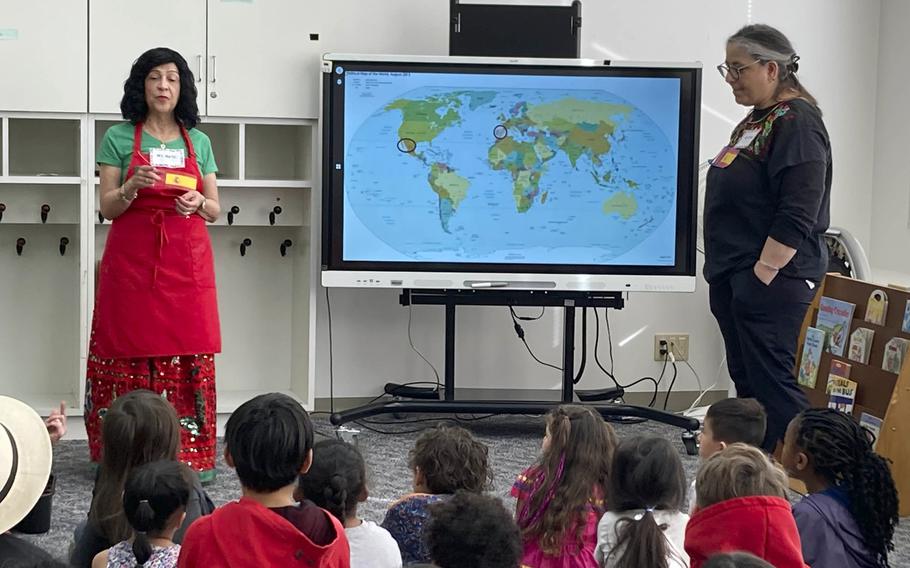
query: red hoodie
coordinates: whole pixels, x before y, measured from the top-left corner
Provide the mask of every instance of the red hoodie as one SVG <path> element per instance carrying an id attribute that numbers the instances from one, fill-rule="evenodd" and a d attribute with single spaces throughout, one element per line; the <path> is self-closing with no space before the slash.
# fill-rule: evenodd
<path id="1" fill-rule="evenodd" d="M 331 519 L 335 532 L 335 538 L 326 546 L 318 546 L 288 520 L 253 500 L 243 498 L 217 509 L 210 515 L 201 517 L 190 526 L 184 537 L 178 562 L 179 568 L 251 568 L 287 566 L 338 568 L 350 568 L 349 546 L 342 524 L 326 511 L 327 518 Z"/>
<path id="2" fill-rule="evenodd" d="M 700 568 L 711 555 L 724 552 L 742 551 L 749 552 L 767 561 L 777 568 L 808 568 L 802 557 L 800 539 L 790 505 L 784 498 L 756 496 L 731 499 L 696 511 L 688 523 L 685 536 L 685 550 L 690 555 L 691 568 Z"/>

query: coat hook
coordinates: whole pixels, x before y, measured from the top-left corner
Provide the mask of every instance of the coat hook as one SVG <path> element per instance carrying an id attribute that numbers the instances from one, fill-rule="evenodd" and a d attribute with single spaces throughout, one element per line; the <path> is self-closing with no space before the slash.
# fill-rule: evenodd
<path id="1" fill-rule="evenodd" d="M 240 210 L 239 206 L 235 205 L 230 208 L 227 214 L 227 222 L 229 226 L 234 224 L 234 216 L 238 214 Z"/>
<path id="2" fill-rule="evenodd" d="M 50 205 L 44 203 L 41 207 L 40 211 L 41 215 L 41 220 L 42 224 L 47 222 L 48 215 L 50 211 Z"/>
<path id="3" fill-rule="evenodd" d="M 287 252 L 287 249 L 292 246 L 293 242 L 289 239 L 286 239 L 281 243 L 280 248 L 280 253 L 282 257 L 286 256 Z"/>
<path id="4" fill-rule="evenodd" d="M 282 214 L 282 209 L 280 206 L 276 205 L 269 214 L 269 219 L 270 225 L 275 225 L 277 215 Z"/>
<path id="5" fill-rule="evenodd" d="M 25 245 L 26 243 L 26 239 L 22 237 L 19 237 L 16 242 L 16 251 L 18 256 L 21 256 Z"/>
<path id="6" fill-rule="evenodd" d="M 252 241 L 248 238 L 244 238 L 240 245 L 240 252 L 241 256 L 245 256 L 247 248 L 251 246 L 252 245 Z"/>
<path id="7" fill-rule="evenodd" d="M 105 222 L 105 218 L 100 210 L 98 210 L 97 215 L 99 224 L 103 224 Z"/>
<path id="8" fill-rule="evenodd" d="M 60 255 L 64 257 L 66 250 L 67 246 L 69 243 L 69 239 L 65 236 L 60 238 L 59 247 Z"/>
<path id="9" fill-rule="evenodd" d="M 6 208 L 6 207 L 5 203 L 0 203 L 0 221 L 2 221 L 3 213 L 5 212 Z"/>

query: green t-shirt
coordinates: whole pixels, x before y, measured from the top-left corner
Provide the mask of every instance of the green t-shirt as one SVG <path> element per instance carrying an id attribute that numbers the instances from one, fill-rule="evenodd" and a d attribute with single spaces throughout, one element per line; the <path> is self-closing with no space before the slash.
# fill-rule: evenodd
<path id="1" fill-rule="evenodd" d="M 100 146 L 96 159 L 97 163 L 121 168 L 121 184 L 127 172 L 131 160 L 134 138 L 135 126 L 127 121 L 110 127 L 106 132 Z M 196 153 L 197 164 L 203 177 L 208 174 L 218 172 L 209 136 L 194 128 L 189 131 L 189 136 Z M 143 152 L 147 152 L 152 148 L 161 147 L 161 142 L 144 131 L 142 135 L 141 148 Z M 186 145 L 182 136 L 165 144 L 166 149 L 186 149 Z"/>

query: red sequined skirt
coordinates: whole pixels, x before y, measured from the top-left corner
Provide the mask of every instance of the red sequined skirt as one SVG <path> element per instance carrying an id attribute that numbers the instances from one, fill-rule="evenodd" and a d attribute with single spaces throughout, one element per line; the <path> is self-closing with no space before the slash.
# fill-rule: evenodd
<path id="1" fill-rule="evenodd" d="M 181 445 L 178 458 L 198 472 L 203 481 L 214 479 L 216 448 L 216 402 L 214 354 L 205 354 L 147 358 L 113 359 L 100 358 L 90 350 L 88 361 L 84 416 L 92 461 L 99 462 L 103 456 L 102 423 L 105 413 L 117 396 L 139 389 L 147 389 L 162 395 L 175 407 L 181 427 Z"/>

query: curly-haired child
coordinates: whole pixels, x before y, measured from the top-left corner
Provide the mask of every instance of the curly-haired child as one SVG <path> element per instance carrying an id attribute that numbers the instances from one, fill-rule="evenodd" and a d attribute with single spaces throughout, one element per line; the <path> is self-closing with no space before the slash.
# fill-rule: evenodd
<path id="1" fill-rule="evenodd" d="M 598 568 L 594 553 L 597 542 L 597 525 L 604 512 L 604 501 L 616 439 L 613 429 L 595 410 L 579 405 L 563 405 L 552 410 L 546 417 L 546 433 L 543 441 L 541 454 L 535 464 L 520 474 L 512 489 L 512 495 L 517 498 L 516 519 L 522 534 L 523 544 L 522 565 L 537 568 Z"/>
<path id="2" fill-rule="evenodd" d="M 893 536 L 898 520 L 898 496 L 889 466 L 886 460 L 874 452 L 870 435 L 851 416 L 832 409 L 808 409 L 792 420 L 786 432 L 782 460 L 790 475 L 805 483 L 809 494 L 792 508 L 800 534 L 804 559 L 813 568 L 836 566 L 846 568 L 889 567 L 888 552 L 894 549 Z"/>
<path id="3" fill-rule="evenodd" d="M 430 562 L 430 555 L 424 539 L 423 530 L 429 516 L 429 505 L 449 499 L 457 491 L 462 490 L 479 494 L 489 486 L 491 477 L 488 461 L 488 448 L 463 427 L 442 425 L 425 432 L 418 438 L 409 456 L 409 465 L 413 475 L 413 492 L 391 505 L 381 526 L 389 531 L 399 545 L 404 564 Z"/>

